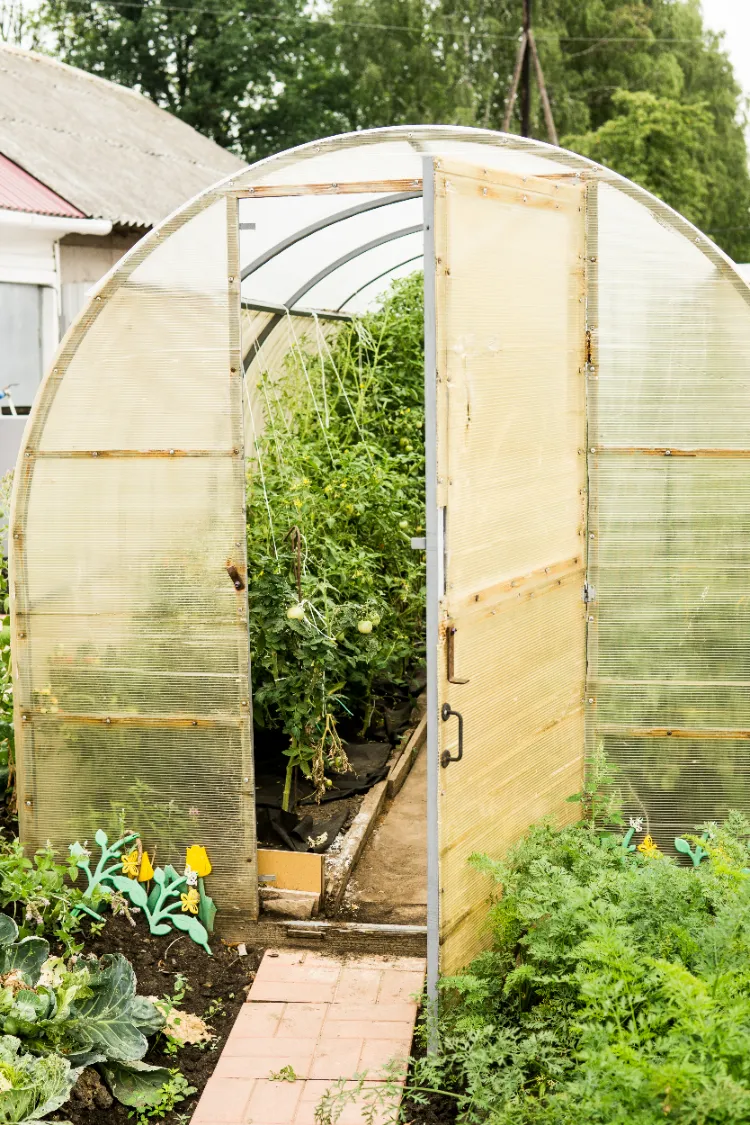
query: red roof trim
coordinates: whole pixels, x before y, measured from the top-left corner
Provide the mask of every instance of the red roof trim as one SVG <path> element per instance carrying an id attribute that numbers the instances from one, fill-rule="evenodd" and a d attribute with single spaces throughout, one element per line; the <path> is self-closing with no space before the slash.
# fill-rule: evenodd
<path id="1" fill-rule="evenodd" d="M 74 218 L 86 218 L 85 214 L 57 194 L 18 165 L 0 153 L 0 208 L 22 212 Z"/>

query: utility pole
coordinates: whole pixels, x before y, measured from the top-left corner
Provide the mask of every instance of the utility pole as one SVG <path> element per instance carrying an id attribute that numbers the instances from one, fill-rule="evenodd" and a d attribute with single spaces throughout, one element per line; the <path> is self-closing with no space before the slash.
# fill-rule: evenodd
<path id="1" fill-rule="evenodd" d="M 526 45 L 523 54 L 521 77 L 521 136 L 530 137 L 531 104 L 531 50 L 529 50 L 531 35 L 532 0 L 523 0 L 522 42 Z"/>
<path id="2" fill-rule="evenodd" d="M 558 145 L 558 140 L 549 99 L 532 27 L 532 0 L 523 0 L 522 32 L 502 126 L 503 132 L 508 132 L 511 118 L 520 82 L 521 88 L 521 133 L 525 138 L 531 135 L 531 67 L 533 63 L 543 109 L 548 138 L 553 145 Z"/>

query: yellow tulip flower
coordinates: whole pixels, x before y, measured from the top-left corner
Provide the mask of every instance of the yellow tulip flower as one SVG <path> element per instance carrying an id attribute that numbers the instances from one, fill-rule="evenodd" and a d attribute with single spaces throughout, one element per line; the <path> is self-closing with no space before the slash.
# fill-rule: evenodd
<path id="1" fill-rule="evenodd" d="M 206 877 L 211 873 L 212 867 L 208 855 L 204 846 L 194 845 L 187 848 L 186 853 L 186 865 L 190 867 L 199 877 Z"/>
<path id="2" fill-rule="evenodd" d="M 141 882 L 148 882 L 153 878 L 154 870 L 147 852 L 144 851 L 142 857 L 138 879 Z"/>

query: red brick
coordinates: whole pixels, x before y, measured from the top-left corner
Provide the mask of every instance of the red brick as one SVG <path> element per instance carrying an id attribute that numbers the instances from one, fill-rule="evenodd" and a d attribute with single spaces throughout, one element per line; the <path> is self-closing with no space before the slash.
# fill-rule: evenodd
<path id="1" fill-rule="evenodd" d="M 285 1007 L 284 1003 L 247 1003 L 242 1006 L 231 1032 L 231 1037 L 272 1037 L 276 1032 L 280 1021 L 284 1013 Z"/>
<path id="2" fill-rule="evenodd" d="M 310 1038 L 317 1038 L 321 1031 L 329 1006 L 325 1004 L 290 1003 L 284 1006 L 284 1012 L 275 1032 L 277 1038 L 282 1039 L 301 1037 Z"/>
<path id="3" fill-rule="evenodd" d="M 259 981 L 255 980 L 250 993 L 250 1001 L 273 1001 L 289 1003 L 323 1003 L 330 1002 L 334 997 L 335 983 L 312 983 Z"/>

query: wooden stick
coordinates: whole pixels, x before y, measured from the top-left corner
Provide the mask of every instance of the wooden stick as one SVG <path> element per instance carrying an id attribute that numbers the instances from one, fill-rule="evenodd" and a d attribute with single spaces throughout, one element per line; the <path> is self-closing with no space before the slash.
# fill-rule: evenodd
<path id="1" fill-rule="evenodd" d="M 502 132 L 508 132 L 512 113 L 517 95 L 522 66 L 526 51 L 528 41 L 526 33 L 524 31 L 520 41 L 513 75 L 502 125 Z"/>
<path id="2" fill-rule="evenodd" d="M 543 107 L 549 142 L 558 147 L 558 138 L 553 118 L 550 101 L 547 92 L 540 60 L 538 54 L 533 31 L 528 32 L 529 44 L 533 59 Z"/>

